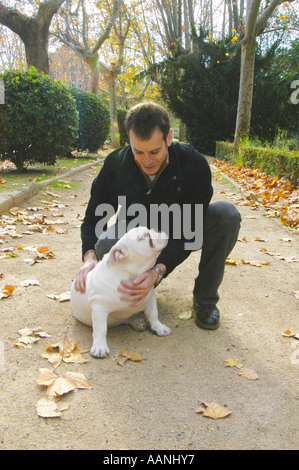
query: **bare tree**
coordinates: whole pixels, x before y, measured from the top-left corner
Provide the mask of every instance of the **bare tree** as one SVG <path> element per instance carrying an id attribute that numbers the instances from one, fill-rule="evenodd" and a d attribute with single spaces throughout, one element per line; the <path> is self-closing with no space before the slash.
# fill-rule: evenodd
<path id="1" fill-rule="evenodd" d="M 35 66 L 37 70 L 42 71 L 48 74 L 49 72 L 48 46 L 49 30 L 52 19 L 54 15 L 59 9 L 65 0 L 46 0 L 40 2 L 37 13 L 30 16 L 25 15 L 16 9 L 6 6 L 0 1 L 0 23 L 7 27 L 15 33 L 19 35 L 25 46 L 27 66 Z"/>
<path id="2" fill-rule="evenodd" d="M 96 41 L 91 40 L 90 36 L 89 13 L 87 12 L 85 0 L 77 0 L 74 10 L 73 7 L 72 0 L 66 0 L 66 8 L 62 10 L 61 14 L 64 21 L 64 28 L 59 28 L 57 27 L 55 31 L 51 31 L 51 34 L 64 44 L 69 47 L 81 57 L 88 65 L 90 69 L 92 77 L 92 92 L 96 94 L 98 90 L 100 67 L 98 52 L 104 43 L 109 37 L 112 28 L 117 18 L 119 8 L 120 0 L 113 0 L 113 6 L 111 16 L 107 22 L 104 29 L 96 40 Z"/>

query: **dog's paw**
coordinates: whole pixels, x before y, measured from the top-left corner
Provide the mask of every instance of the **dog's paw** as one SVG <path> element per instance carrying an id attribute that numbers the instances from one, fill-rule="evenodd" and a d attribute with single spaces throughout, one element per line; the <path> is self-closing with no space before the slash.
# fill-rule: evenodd
<path id="1" fill-rule="evenodd" d="M 90 350 L 90 353 L 93 357 L 98 358 L 104 358 L 110 355 L 110 351 L 108 347 L 109 346 L 105 346 L 95 345 L 93 344 Z"/>
<path id="2" fill-rule="evenodd" d="M 156 332 L 158 336 L 166 336 L 171 334 L 172 333 L 171 329 L 166 326 L 167 325 L 160 323 L 162 322 L 157 322 L 151 325 L 151 329 Z"/>

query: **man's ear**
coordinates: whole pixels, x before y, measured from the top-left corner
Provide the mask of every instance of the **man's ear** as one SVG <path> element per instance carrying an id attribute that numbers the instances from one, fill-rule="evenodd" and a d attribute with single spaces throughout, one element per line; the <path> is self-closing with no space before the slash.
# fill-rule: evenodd
<path id="1" fill-rule="evenodd" d="M 128 247 L 124 244 L 117 244 L 110 250 L 109 255 L 107 262 L 107 266 L 109 267 L 113 266 L 116 262 L 121 262 L 128 258 L 129 250 L 128 252 Z"/>
<path id="2" fill-rule="evenodd" d="M 173 137 L 173 130 L 174 129 L 170 128 L 168 134 L 166 138 L 166 143 L 168 147 L 171 145 Z"/>

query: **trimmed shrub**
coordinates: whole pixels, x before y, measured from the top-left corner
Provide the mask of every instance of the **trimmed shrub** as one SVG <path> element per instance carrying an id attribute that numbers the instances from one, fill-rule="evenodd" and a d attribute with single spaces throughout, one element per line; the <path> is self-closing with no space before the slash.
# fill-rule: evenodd
<path id="1" fill-rule="evenodd" d="M 79 135 L 72 145 L 80 150 L 87 150 L 95 152 L 102 146 L 109 135 L 110 129 L 110 117 L 108 108 L 104 105 L 99 97 L 95 94 L 78 89 L 72 87 L 71 92 L 76 101 L 76 104 L 79 115 Z"/>
<path id="2" fill-rule="evenodd" d="M 54 164 L 57 156 L 62 156 L 70 150 L 78 128 L 78 117 L 75 104 L 68 87 L 57 80 L 53 80 L 46 74 L 37 72 L 36 68 L 32 67 L 25 71 L 6 71 L 0 77 L 4 81 L 5 91 L 5 104 L 0 106 L 0 158 L 11 160 L 21 172 L 25 161 L 29 163 L 40 162 L 50 165 Z"/>
<path id="3" fill-rule="evenodd" d="M 254 146 L 247 143 L 240 144 L 238 152 L 235 156 L 233 150 L 233 144 L 228 142 L 216 142 L 216 157 L 220 159 L 224 159 L 234 163 L 240 163 L 246 166 L 260 169 L 274 176 L 279 175 L 284 176 L 291 181 L 295 188 L 299 183 L 299 152 L 276 148 L 267 148 Z"/>

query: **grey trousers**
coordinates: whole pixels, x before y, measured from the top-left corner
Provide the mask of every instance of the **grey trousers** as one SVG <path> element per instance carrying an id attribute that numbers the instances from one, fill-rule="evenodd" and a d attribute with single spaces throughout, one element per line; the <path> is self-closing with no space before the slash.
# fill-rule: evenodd
<path id="1" fill-rule="evenodd" d="M 241 222 L 241 217 L 235 206 L 231 203 L 224 201 L 220 201 L 210 204 L 205 215 L 203 223 L 203 241 L 201 249 L 202 252 L 199 264 L 199 273 L 195 281 L 193 293 L 199 303 L 206 304 L 216 304 L 219 299 L 218 289 L 223 279 L 225 266 L 225 261 L 237 241 Z M 98 259 L 102 259 L 103 255 L 109 252 L 112 247 L 118 240 L 118 233 L 120 224 L 125 224 L 124 220 L 115 225 L 109 227 L 106 232 L 102 233 L 97 242 L 95 248 Z M 122 225 L 122 234 L 124 229 Z"/>

